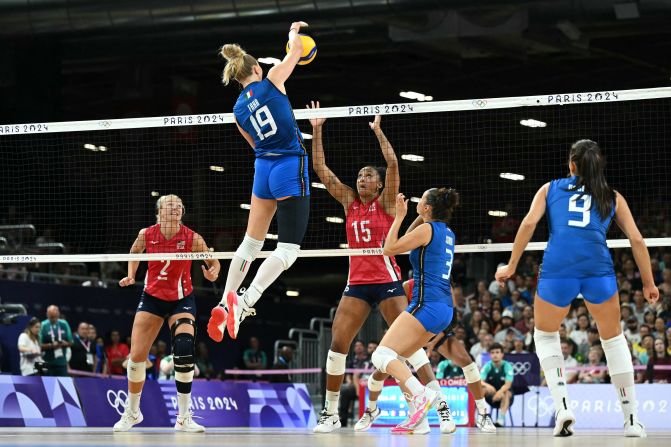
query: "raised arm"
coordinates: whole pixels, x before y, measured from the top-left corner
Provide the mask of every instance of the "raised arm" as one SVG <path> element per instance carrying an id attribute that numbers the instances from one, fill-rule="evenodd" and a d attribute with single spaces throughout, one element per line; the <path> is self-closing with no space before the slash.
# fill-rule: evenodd
<path id="1" fill-rule="evenodd" d="M 325 119 L 316 117 L 309 120 L 313 128 L 312 149 L 312 160 L 313 168 L 320 180 L 325 186 L 328 192 L 343 205 L 346 211 L 356 197 L 354 191 L 349 187 L 342 183 L 326 164 L 323 145 L 323 134 L 322 130 Z M 305 106 L 309 109 L 314 110 L 318 110 L 320 106 L 317 100 L 316 105 L 313 100 L 310 105 Z"/>
<path id="2" fill-rule="evenodd" d="M 616 192 L 616 203 L 615 220 L 617 224 L 627 237 L 629 239 L 635 260 L 640 272 L 643 285 L 643 292 L 646 299 L 651 303 L 656 302 L 659 298 L 659 291 L 654 282 L 649 253 L 642 235 L 637 227 L 627 203 L 623 196 Z"/>
<path id="3" fill-rule="evenodd" d="M 546 209 L 546 200 L 549 183 L 545 183 L 537 192 L 533 200 L 529 211 L 523 220 L 519 228 L 515 238 L 511 255 L 508 264 L 498 269 L 495 275 L 496 279 L 502 286 L 506 280 L 514 275 L 518 264 L 523 253 L 532 237 L 538 223 L 545 213 Z"/>
<path id="4" fill-rule="evenodd" d="M 220 264 L 219 260 L 215 259 L 205 259 L 204 261 L 207 266 L 207 270 L 202 264 L 201 267 L 202 271 L 205 278 L 212 282 L 217 280 L 220 269 Z M 210 251 L 207 245 L 202 236 L 198 234 L 194 234 L 194 237 L 192 247 L 192 252 L 208 252 Z"/>
<path id="5" fill-rule="evenodd" d="M 300 21 L 291 24 L 289 35 L 289 51 L 282 61 L 270 69 L 268 73 L 267 78 L 281 91 L 286 94 L 284 84 L 291 74 L 302 56 L 303 50 L 302 42 L 299 36 L 299 31 L 301 27 L 308 27 L 307 23 Z"/>
<path id="6" fill-rule="evenodd" d="M 376 115 L 373 122 L 368 123 L 377 138 L 384 158 L 387 166 L 385 180 L 385 186 L 381 195 L 381 202 L 383 207 L 388 214 L 395 214 L 395 207 L 396 195 L 398 194 L 400 186 L 400 177 L 397 157 L 391 144 L 386 137 L 381 128 L 381 115 Z"/>
<path id="7" fill-rule="evenodd" d="M 127 276 L 119 281 L 119 285 L 123 287 L 135 284 L 135 277 L 140 261 L 129 261 L 128 263 Z M 139 233 L 130 250 L 130 253 L 140 253 L 144 252 L 146 246 L 145 243 L 145 229 L 141 229 Z"/>

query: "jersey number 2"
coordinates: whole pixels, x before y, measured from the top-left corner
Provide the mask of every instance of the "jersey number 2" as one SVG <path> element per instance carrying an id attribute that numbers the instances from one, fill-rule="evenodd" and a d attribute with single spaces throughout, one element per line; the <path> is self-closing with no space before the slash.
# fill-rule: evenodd
<path id="1" fill-rule="evenodd" d="M 168 261 L 160 261 L 166 263 L 160 272 L 157 278 L 159 280 L 166 280 L 168 279 L 167 274 L 168 276 L 167 270 L 170 264 L 171 260 L 166 260 Z"/>
<path id="2" fill-rule="evenodd" d="M 568 211 L 573 212 L 582 213 L 582 220 L 569 220 L 568 223 L 569 226 L 585 228 L 590 222 L 591 196 L 589 195 L 582 195 L 581 199 L 583 203 L 582 202 L 582 206 L 578 205 L 578 200 L 582 194 L 574 194 L 569 201 L 569 206 Z"/>
<path id="3" fill-rule="evenodd" d="M 257 134 L 259 140 L 263 140 L 267 137 L 274 135 L 277 131 L 277 126 L 273 117 L 267 105 L 265 105 L 257 110 L 254 115 L 250 115 L 250 120 Z M 262 132 L 262 128 L 266 126 L 266 125 L 270 125 L 270 130 L 264 133 Z"/>

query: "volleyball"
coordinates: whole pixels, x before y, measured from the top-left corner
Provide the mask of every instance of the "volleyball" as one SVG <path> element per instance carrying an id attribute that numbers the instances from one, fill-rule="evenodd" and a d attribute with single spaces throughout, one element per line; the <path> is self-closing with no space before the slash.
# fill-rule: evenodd
<path id="1" fill-rule="evenodd" d="M 306 65 L 313 61 L 317 53 L 317 47 L 315 42 L 313 38 L 307 35 L 299 34 L 301 40 L 303 45 L 303 52 L 299 60 L 298 65 Z M 287 54 L 290 49 L 290 42 L 287 42 L 286 48 Z"/>

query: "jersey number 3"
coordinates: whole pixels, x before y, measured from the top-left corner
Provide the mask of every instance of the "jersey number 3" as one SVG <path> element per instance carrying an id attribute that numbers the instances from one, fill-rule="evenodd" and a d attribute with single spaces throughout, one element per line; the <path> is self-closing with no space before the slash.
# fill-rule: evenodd
<path id="1" fill-rule="evenodd" d="M 261 141 L 270 136 L 274 135 L 278 129 L 274 119 L 267 105 L 265 105 L 257 110 L 253 115 L 250 115 L 250 120 L 257 134 L 259 140 Z M 262 128 L 263 128 L 269 124 L 270 128 L 266 133 L 262 132 Z"/>
<path id="2" fill-rule="evenodd" d="M 578 194 L 574 194 L 569 201 L 569 206 L 568 211 L 571 212 L 582 213 L 582 220 L 575 220 L 569 219 L 568 224 L 569 226 L 585 228 L 590 222 L 591 199 L 591 195 L 584 195 Z M 579 205 L 578 203 L 579 197 L 582 202 L 582 205 Z"/>

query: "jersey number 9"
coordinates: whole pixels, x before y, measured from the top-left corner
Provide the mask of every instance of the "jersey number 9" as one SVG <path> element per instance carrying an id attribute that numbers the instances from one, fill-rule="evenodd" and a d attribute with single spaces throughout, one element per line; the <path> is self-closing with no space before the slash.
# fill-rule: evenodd
<path id="1" fill-rule="evenodd" d="M 574 220 L 570 219 L 568 222 L 569 226 L 585 228 L 590 222 L 591 196 L 589 195 L 583 194 L 581 198 L 581 194 L 574 194 L 569 201 L 569 206 L 568 211 L 573 212 L 582 213 L 582 220 Z M 583 202 L 581 206 L 578 203 L 579 198 Z"/>

